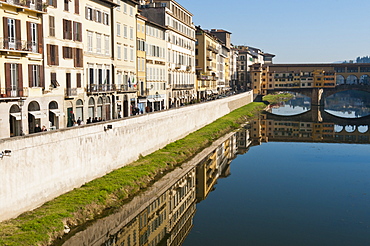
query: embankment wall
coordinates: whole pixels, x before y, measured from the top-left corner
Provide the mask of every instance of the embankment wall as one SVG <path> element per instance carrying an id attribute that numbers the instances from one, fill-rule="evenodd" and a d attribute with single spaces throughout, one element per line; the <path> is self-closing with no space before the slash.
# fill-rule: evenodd
<path id="1" fill-rule="evenodd" d="M 31 210 L 56 197 L 138 159 L 139 155 L 146 155 L 155 151 L 170 143 L 175 141 L 227 114 L 232 111 L 253 101 L 253 92 L 247 92 L 222 99 L 180 108 L 111 121 L 59 130 L 0 140 L 0 151 L 11 150 L 11 156 L 4 156 L 0 161 L 0 221 L 15 217 L 23 212 Z M 104 130 L 110 124 L 112 129 Z"/>

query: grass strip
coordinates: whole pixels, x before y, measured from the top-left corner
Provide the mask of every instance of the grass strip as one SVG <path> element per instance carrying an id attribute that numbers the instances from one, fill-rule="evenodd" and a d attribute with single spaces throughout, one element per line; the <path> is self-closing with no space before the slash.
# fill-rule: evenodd
<path id="1" fill-rule="evenodd" d="M 156 180 L 166 172 L 170 171 L 192 158 L 206 147 L 210 146 L 212 142 L 235 129 L 239 128 L 241 124 L 252 118 L 266 106 L 262 103 L 251 103 L 233 111 L 227 115 L 177 141 L 174 142 L 155 152 L 144 157 L 141 157 L 136 161 L 112 172 L 102 177 L 87 183 L 81 187 L 60 196 L 46 203 L 40 207 L 32 211 L 27 212 L 14 219 L 8 220 L 0 223 L 0 246 L 14 246 L 49 245 L 56 239 L 64 235 L 64 226 L 67 225 L 72 228 L 82 225 L 88 221 L 98 218 L 103 213 L 108 210 L 113 211 L 121 206 L 141 190 L 147 188 Z"/>
<path id="2" fill-rule="evenodd" d="M 276 104 L 282 101 L 287 101 L 293 98 L 294 96 L 293 94 L 287 93 L 280 93 L 276 94 L 270 94 L 263 97 L 264 102 L 265 101 L 267 101 L 271 104 Z"/>

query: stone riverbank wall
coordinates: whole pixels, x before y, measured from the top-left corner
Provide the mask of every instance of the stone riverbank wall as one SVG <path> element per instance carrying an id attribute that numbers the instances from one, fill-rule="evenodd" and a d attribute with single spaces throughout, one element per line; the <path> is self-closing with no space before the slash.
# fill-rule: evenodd
<path id="1" fill-rule="evenodd" d="M 31 210 L 56 197 L 138 159 L 139 155 L 147 155 L 179 139 L 225 115 L 232 111 L 253 101 L 253 92 L 247 92 L 222 99 L 180 108 L 111 121 L 41 133 L 34 134 L 22 137 L 9 138 L 0 140 L 0 151 L 11 150 L 11 156 L 4 156 L 0 161 L 0 221 L 15 217 L 23 212 Z M 110 125 L 113 129 L 106 129 Z"/>

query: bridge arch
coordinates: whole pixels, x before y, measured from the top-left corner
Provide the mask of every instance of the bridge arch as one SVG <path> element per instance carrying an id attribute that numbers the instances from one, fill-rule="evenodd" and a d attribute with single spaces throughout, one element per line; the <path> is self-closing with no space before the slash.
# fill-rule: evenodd
<path id="1" fill-rule="evenodd" d="M 369 126 L 367 125 L 361 125 L 357 127 L 358 132 L 363 133 L 365 133 L 369 131 Z"/>
<path id="2" fill-rule="evenodd" d="M 369 85 L 370 83 L 370 76 L 366 74 L 364 75 L 363 75 L 360 77 L 359 84 L 365 85 Z"/>
<path id="3" fill-rule="evenodd" d="M 338 74 L 337 76 L 336 74 L 336 84 L 339 85 L 345 84 L 345 79 L 343 75 Z"/>
<path id="4" fill-rule="evenodd" d="M 358 77 L 354 75 L 349 75 L 346 80 L 346 84 L 352 85 L 354 84 L 358 84 Z"/>
<path id="5" fill-rule="evenodd" d="M 356 126 L 352 125 L 346 125 L 344 128 L 347 133 L 352 133 L 356 131 Z"/>

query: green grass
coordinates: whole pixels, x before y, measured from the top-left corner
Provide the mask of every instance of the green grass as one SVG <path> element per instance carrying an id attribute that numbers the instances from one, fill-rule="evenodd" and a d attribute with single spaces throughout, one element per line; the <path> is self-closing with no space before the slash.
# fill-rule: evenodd
<path id="1" fill-rule="evenodd" d="M 208 125 L 190 134 L 184 138 L 172 143 L 157 151 L 149 155 L 140 158 L 131 164 L 116 170 L 102 177 L 85 184 L 81 187 L 60 196 L 46 203 L 41 207 L 29 212 L 24 213 L 17 218 L 0 223 L 0 246 L 15 246 L 48 245 L 57 238 L 63 235 L 64 224 L 72 228 L 83 224 L 87 221 L 100 217 L 108 211 L 112 212 L 128 201 L 128 199 L 149 186 L 164 173 L 172 170 L 183 163 L 192 158 L 206 147 L 210 146 L 212 142 L 229 132 L 236 129 L 247 120 L 253 117 L 266 106 L 262 103 L 251 103 L 238 109 Z"/>
<path id="2" fill-rule="evenodd" d="M 264 102 L 265 101 L 267 101 L 271 104 L 275 104 L 278 103 L 282 101 L 287 101 L 294 97 L 295 96 L 289 93 L 281 93 L 279 94 L 270 94 L 263 97 Z"/>

